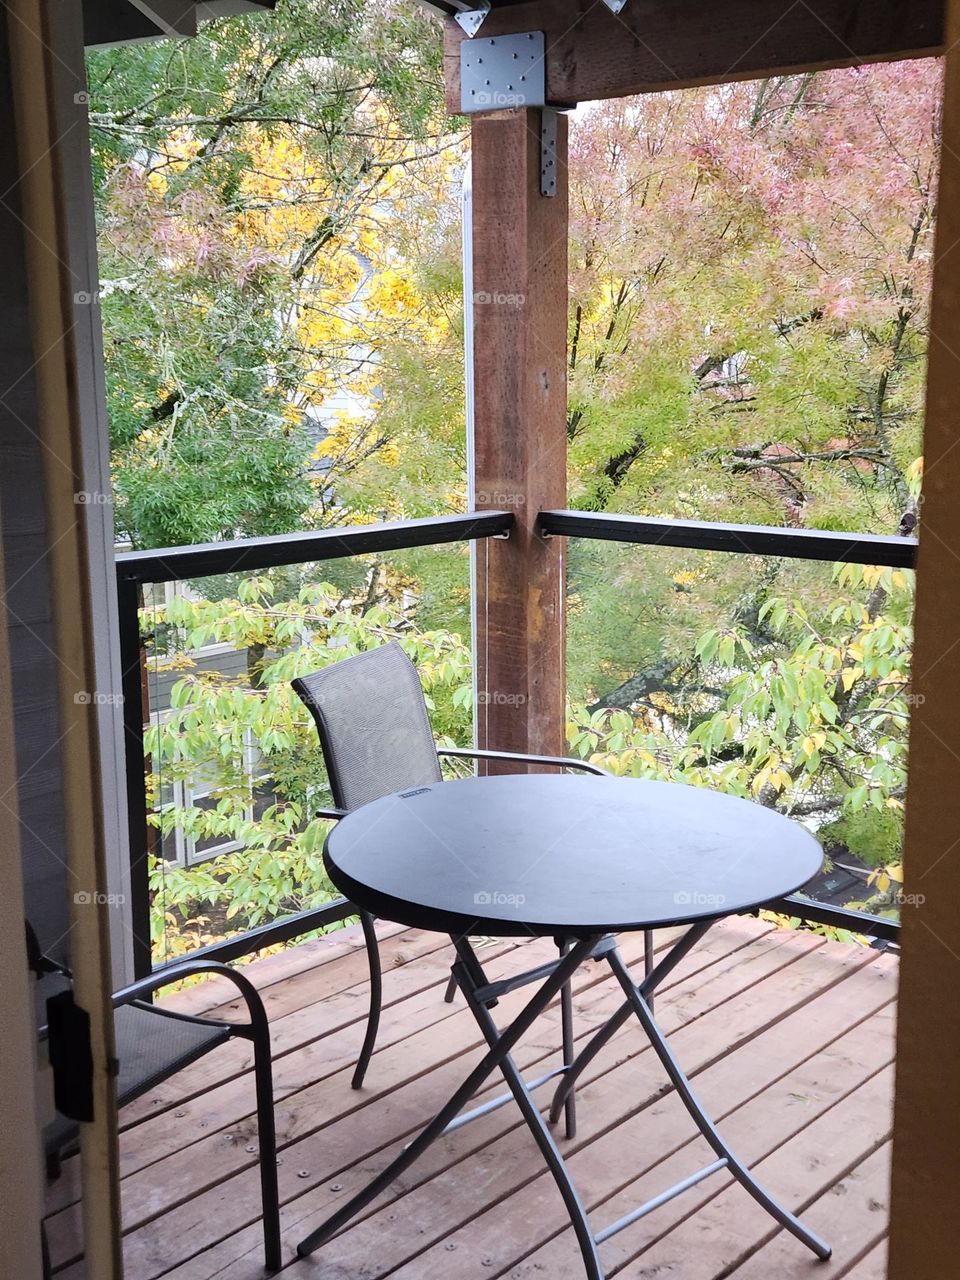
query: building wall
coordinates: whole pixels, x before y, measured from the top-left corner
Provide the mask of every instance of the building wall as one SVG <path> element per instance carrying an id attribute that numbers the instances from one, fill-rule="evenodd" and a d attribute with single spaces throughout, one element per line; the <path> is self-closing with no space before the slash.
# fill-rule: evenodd
<path id="1" fill-rule="evenodd" d="M 20 207 L 7 44 L 4 40 L 0 53 L 0 119 L 8 123 L 0 131 L 0 244 L 3 248 L 3 270 L 0 274 L 0 526 L 6 565 L 6 609 L 2 617 L 6 627 L 11 667 L 16 778 L 2 778 L 0 796 L 15 796 L 19 808 L 25 905 L 44 947 L 63 960 L 69 956 L 68 874 L 64 859 L 64 809 L 61 785 L 61 757 L 68 744 L 62 741 L 57 702 L 57 664 L 52 633 L 50 584 L 48 568 L 42 446 L 38 434 L 28 424 L 38 422 L 24 265 L 24 231 L 20 218 Z"/>

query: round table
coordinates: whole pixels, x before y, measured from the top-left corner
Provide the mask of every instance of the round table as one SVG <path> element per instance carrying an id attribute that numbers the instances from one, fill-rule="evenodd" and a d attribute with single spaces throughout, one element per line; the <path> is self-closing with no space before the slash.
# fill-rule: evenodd
<path id="1" fill-rule="evenodd" d="M 820 870 L 823 851 L 808 831 L 764 806 L 702 788 L 635 779 L 524 774 L 442 782 L 383 797 L 345 816 L 327 837 L 323 857 L 332 882 L 352 901 L 369 913 L 400 923 L 450 933 L 458 957 L 453 974 L 490 1047 L 446 1105 L 406 1148 L 297 1247 L 304 1256 L 335 1234 L 408 1168 L 439 1135 L 514 1098 L 561 1192 L 576 1235 L 587 1280 L 604 1280 L 598 1245 L 648 1213 L 721 1169 L 729 1171 L 774 1218 L 823 1260 L 831 1248 L 766 1191 L 728 1145 L 702 1106 L 653 1016 L 652 993 L 717 919 L 754 909 L 796 891 Z M 556 1074 L 562 1076 L 549 1112 L 551 1124 L 570 1103 L 576 1079 L 633 1013 L 640 1023 L 679 1096 L 717 1159 L 598 1232 L 593 1230 L 556 1142 L 530 1091 Z M 569 1001 L 569 980 L 585 960 L 606 961 L 623 990 L 624 1003 L 576 1054 L 565 1036 L 563 1066 L 534 1084 L 523 1081 L 510 1051 L 556 996 Z M 471 935 L 555 937 L 561 958 L 512 979 L 489 981 L 471 944 Z M 622 959 L 613 934 L 687 925 L 686 931 L 636 984 Z M 522 1011 L 502 1030 L 489 1012 L 505 993 L 532 982 L 541 984 Z M 496 1068 L 503 1073 L 511 1093 L 457 1119 L 464 1106 Z"/>
<path id="2" fill-rule="evenodd" d="M 373 914 L 415 927 L 502 936 L 557 935 L 576 937 L 663 927 L 739 913 L 797 890 L 820 870 L 823 852 L 814 838 L 796 823 L 761 805 L 706 789 L 654 781 L 568 775 L 512 775 L 445 782 L 384 797 L 349 814 L 328 836 L 323 856 L 332 882 L 349 898 Z"/>

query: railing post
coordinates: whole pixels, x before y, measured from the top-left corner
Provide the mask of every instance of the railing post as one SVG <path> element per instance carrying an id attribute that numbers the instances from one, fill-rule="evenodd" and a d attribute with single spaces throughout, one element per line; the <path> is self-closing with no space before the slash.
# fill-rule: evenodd
<path id="1" fill-rule="evenodd" d="M 519 108 L 472 117 L 473 247 L 473 305 L 475 398 L 475 470 L 478 509 L 501 508 L 513 511 L 517 526 L 508 541 L 491 540 L 478 547 L 476 630 L 479 747 L 563 755 L 565 746 L 564 540 L 542 539 L 535 524 L 540 509 L 566 504 L 567 120 L 558 116 L 554 157 L 555 194 L 541 195 L 541 110 Z"/>
<path id="2" fill-rule="evenodd" d="M 118 574 L 118 604 L 125 754 L 125 779 L 127 803 L 130 867 L 130 914 L 133 943 L 134 978 L 138 979 L 147 975 L 152 967 L 150 938 L 149 865 L 150 835 L 147 818 L 145 779 L 143 674 L 143 650 L 139 625 L 140 583 Z"/>

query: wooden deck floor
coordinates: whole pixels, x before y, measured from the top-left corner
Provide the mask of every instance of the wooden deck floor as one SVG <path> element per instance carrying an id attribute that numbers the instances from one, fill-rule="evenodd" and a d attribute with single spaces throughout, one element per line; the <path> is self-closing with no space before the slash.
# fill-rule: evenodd
<path id="1" fill-rule="evenodd" d="M 450 1094 L 480 1053 L 480 1035 L 462 1001 L 442 1002 L 451 950 L 438 935 L 383 928 L 386 1000 L 380 1043 L 363 1092 L 350 1091 L 349 1073 L 361 1039 L 366 1002 L 365 958 L 353 930 L 260 961 L 247 969 L 263 993 L 273 1025 L 286 1280 L 461 1280 L 579 1280 L 583 1270 L 555 1188 L 514 1106 L 507 1106 L 438 1142 L 400 1184 L 310 1260 L 295 1260 L 294 1244 L 375 1172 Z M 740 918 L 717 926 L 681 965 L 658 997 L 657 1011 L 673 1046 L 729 1138 L 772 1190 L 834 1244 L 834 1260 L 820 1265 L 724 1175 L 715 1176 L 610 1240 L 601 1250 L 609 1274 L 637 1280 L 769 1280 L 881 1280 L 884 1272 L 896 971 L 893 957 Z M 127 1280 L 262 1280 L 262 1263 L 249 1048 L 239 1040 L 217 1050 L 124 1111 L 121 1145 Z M 593 1066 L 579 1095 L 579 1136 L 561 1144 L 597 1229 L 709 1160 L 708 1149 L 671 1093 L 637 1025 L 629 1025 Z M 80 1280 L 75 1172 L 69 1167 L 50 1193 L 48 1229 L 53 1259 L 65 1280 Z M 580 1034 L 587 1035 L 619 1002 L 607 967 L 593 964 L 580 973 L 575 1000 Z M 552 956 L 550 943 L 491 944 L 483 953 L 490 976 L 503 977 Z M 557 1062 L 558 1019 L 551 1009 L 516 1053 L 523 1068 L 538 1074 Z M 230 1010 L 227 987 L 214 980 L 173 998 L 181 1008 Z M 519 991 L 501 1001 L 501 1018 L 528 998 Z M 637 939 L 622 939 L 627 959 L 638 959 Z"/>

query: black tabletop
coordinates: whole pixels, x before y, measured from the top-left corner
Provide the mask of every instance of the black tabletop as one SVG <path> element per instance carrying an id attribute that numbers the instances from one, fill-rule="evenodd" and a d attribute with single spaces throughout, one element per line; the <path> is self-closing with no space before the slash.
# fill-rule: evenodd
<path id="1" fill-rule="evenodd" d="M 654 781 L 569 775 L 515 775 L 444 782 L 384 797 L 349 814 L 328 834 L 324 862 L 335 885 L 353 902 L 384 919 L 450 933 L 582 936 L 671 925 L 734 914 L 800 888 L 820 870 L 823 854 L 816 840 L 796 823 L 758 804 L 705 789 Z"/>

